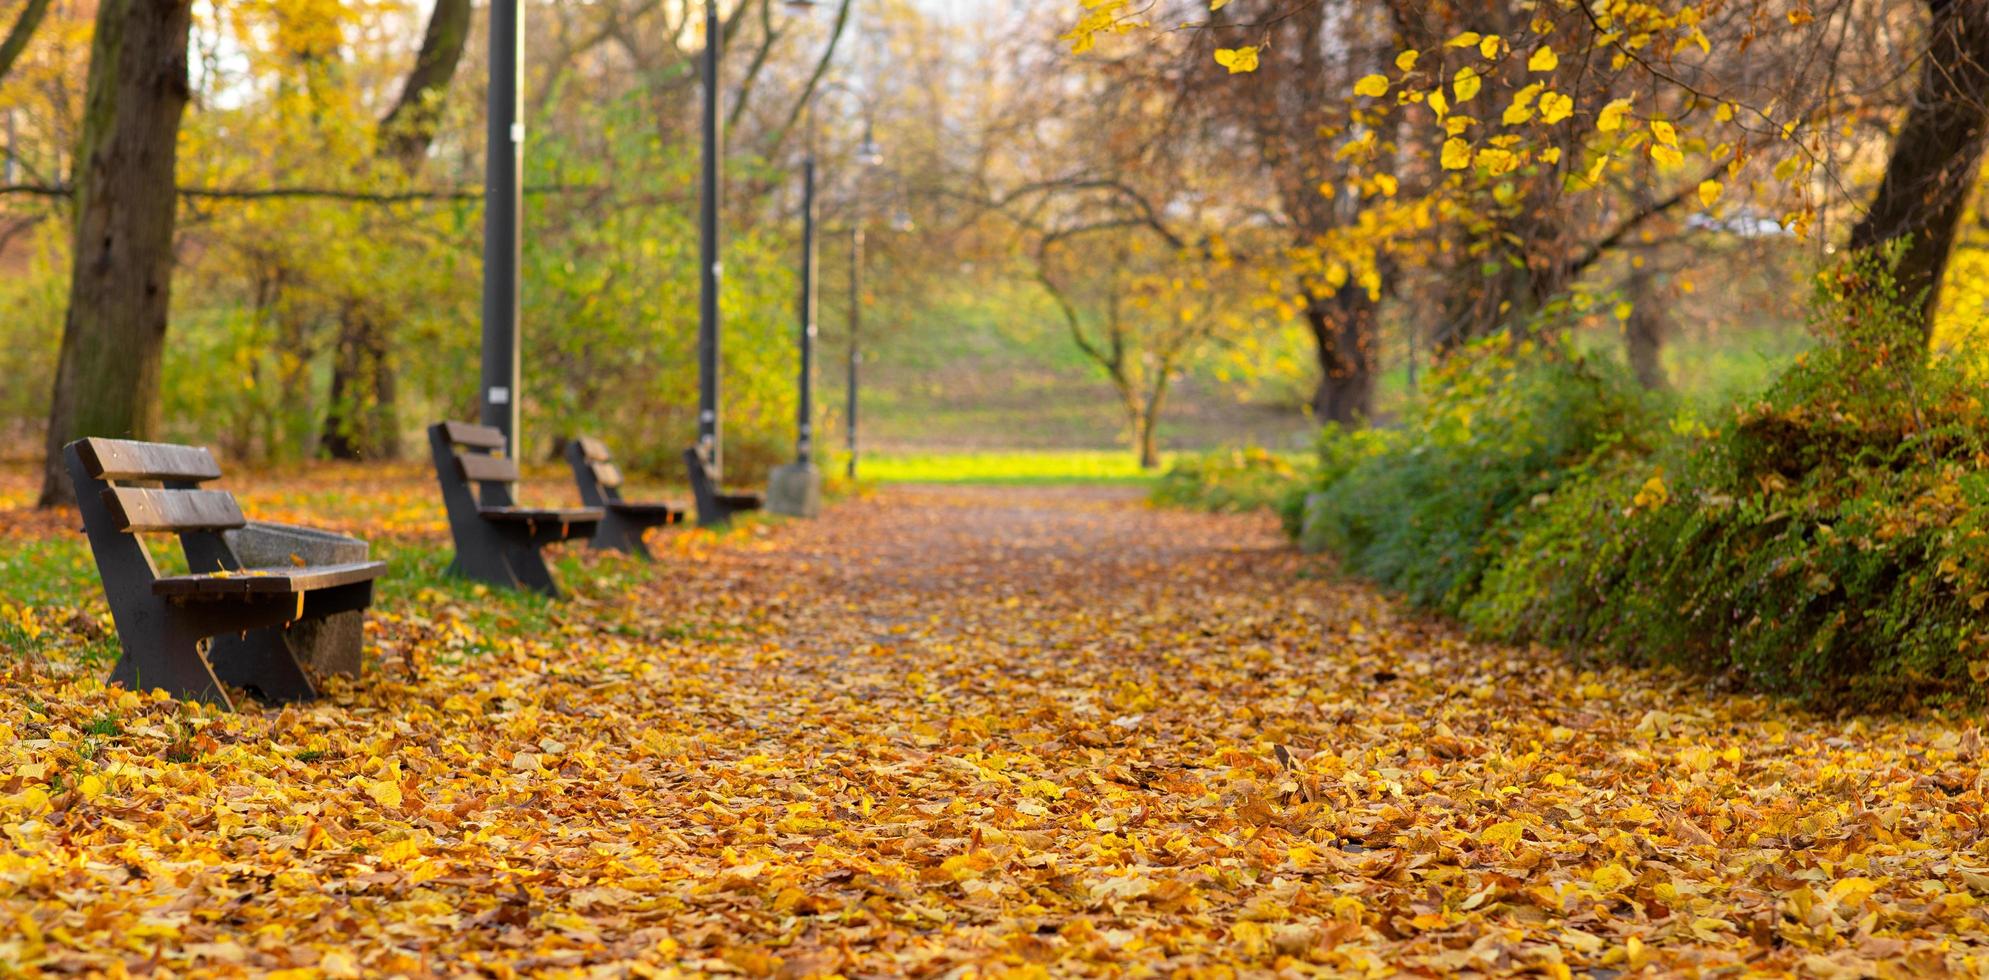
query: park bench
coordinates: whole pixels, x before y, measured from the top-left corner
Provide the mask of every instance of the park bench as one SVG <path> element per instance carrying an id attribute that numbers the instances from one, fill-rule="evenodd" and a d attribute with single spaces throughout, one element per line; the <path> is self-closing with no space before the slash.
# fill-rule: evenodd
<path id="1" fill-rule="evenodd" d="M 735 514 L 761 510 L 766 504 L 761 494 L 723 492 L 714 479 L 707 459 L 701 450 L 694 447 L 685 451 L 684 458 L 700 525 L 709 527 L 728 523 Z"/>
<path id="2" fill-rule="evenodd" d="M 442 421 L 429 429 L 435 467 L 456 551 L 450 571 L 470 579 L 508 588 L 527 588 L 556 598 L 561 594 L 543 555 L 543 549 L 552 544 L 592 536 L 605 516 L 600 508 L 533 508 L 518 506 L 513 490 L 521 477 L 517 462 L 506 454 L 507 440 L 502 432 L 492 427 Z"/>
<path id="3" fill-rule="evenodd" d="M 109 679 L 131 690 L 161 689 L 181 698 L 233 707 L 223 681 L 275 702 L 308 700 L 318 693 L 291 640 L 289 626 L 370 607 L 374 581 L 387 567 L 380 561 L 270 569 L 245 569 L 223 533 L 248 524 L 231 493 L 199 488 L 222 474 L 206 448 L 92 438 L 65 447 L 65 462 L 123 651 Z M 140 535 L 177 534 L 189 573 L 162 577 Z"/>
<path id="4" fill-rule="evenodd" d="M 684 512 L 667 504 L 624 501 L 621 492 L 623 477 L 606 445 L 598 439 L 582 436 L 568 441 L 565 454 L 574 475 L 583 504 L 603 510 L 604 516 L 590 544 L 596 549 L 619 551 L 646 559 L 652 558 L 643 541 L 646 530 L 681 523 Z"/>

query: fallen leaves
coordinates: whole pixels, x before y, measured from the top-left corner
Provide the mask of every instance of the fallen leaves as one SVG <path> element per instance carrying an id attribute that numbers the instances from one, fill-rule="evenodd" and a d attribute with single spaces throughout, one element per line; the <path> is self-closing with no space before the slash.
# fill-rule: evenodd
<path id="1" fill-rule="evenodd" d="M 659 567 L 627 596 L 572 601 L 548 630 L 480 635 L 421 596 L 380 610 L 371 643 L 421 670 L 378 670 L 313 705 L 224 714 L 100 686 L 96 666 L 15 663 L 0 680 L 0 922 L 0 961 L 31 971 L 305 972 L 317 975 L 664 971 L 778 975 L 1230 968 L 1335 974 L 1728 970 L 1857 975 L 1976 971 L 1989 929 L 1980 742 L 1973 729 L 1933 719 L 1829 722 L 1759 699 L 1710 695 L 1662 674 L 1578 671 L 1549 654 L 1474 645 L 1354 586 L 1310 576 L 1264 520 L 1151 511 L 1109 492 L 960 490 L 894 493 Z"/>

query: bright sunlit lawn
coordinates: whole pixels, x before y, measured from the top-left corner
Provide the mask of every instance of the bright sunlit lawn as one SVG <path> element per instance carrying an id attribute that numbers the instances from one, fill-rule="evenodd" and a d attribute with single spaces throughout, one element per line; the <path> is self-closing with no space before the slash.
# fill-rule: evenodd
<path id="1" fill-rule="evenodd" d="M 1142 471 L 1134 454 L 1125 450 L 1002 450 L 980 451 L 897 453 L 864 457 L 859 466 L 862 480 L 882 484 L 974 484 L 1039 485 L 1067 483 L 1099 483 L 1146 484 L 1161 471 Z M 1163 469 L 1172 456 L 1163 456 Z"/>

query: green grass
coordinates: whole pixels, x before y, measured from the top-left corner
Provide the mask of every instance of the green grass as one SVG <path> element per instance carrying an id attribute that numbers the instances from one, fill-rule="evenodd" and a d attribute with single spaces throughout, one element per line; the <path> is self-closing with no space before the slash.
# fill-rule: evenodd
<path id="1" fill-rule="evenodd" d="M 1124 450 L 1042 450 L 927 453 L 900 453 L 865 456 L 858 470 L 863 481 L 884 484 L 965 484 L 1026 485 L 1113 484 L 1148 486 L 1161 471 L 1141 471 L 1134 454 Z"/>

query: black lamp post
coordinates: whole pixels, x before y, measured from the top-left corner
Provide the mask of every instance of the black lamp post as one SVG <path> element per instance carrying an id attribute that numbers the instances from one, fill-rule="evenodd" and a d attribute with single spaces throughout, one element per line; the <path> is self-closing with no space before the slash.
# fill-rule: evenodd
<path id="1" fill-rule="evenodd" d="M 848 455 L 847 476 L 852 481 L 857 477 L 859 448 L 858 426 L 859 414 L 859 389 L 861 360 L 862 290 L 863 268 L 866 237 L 864 222 L 863 182 L 860 175 L 857 187 L 857 203 L 851 224 L 848 311 L 847 413 L 846 430 Z M 880 166 L 884 161 L 882 149 L 875 140 L 873 126 L 866 124 L 864 139 L 858 150 L 857 160 L 867 172 Z"/>
<path id="2" fill-rule="evenodd" d="M 480 421 L 504 432 L 512 458 L 519 458 L 520 353 L 520 288 L 522 195 L 520 181 L 523 153 L 523 5 L 520 0 L 491 0 L 487 113 L 487 140 Z"/>
<path id="3" fill-rule="evenodd" d="M 700 388 L 698 449 L 704 457 L 714 483 L 722 478 L 722 451 L 719 409 L 720 395 L 720 321 L 719 296 L 722 276 L 719 211 L 722 143 L 719 88 L 723 38 L 716 0 L 705 0 L 706 37 L 703 67 L 703 174 L 701 200 L 701 248 L 699 358 Z"/>

